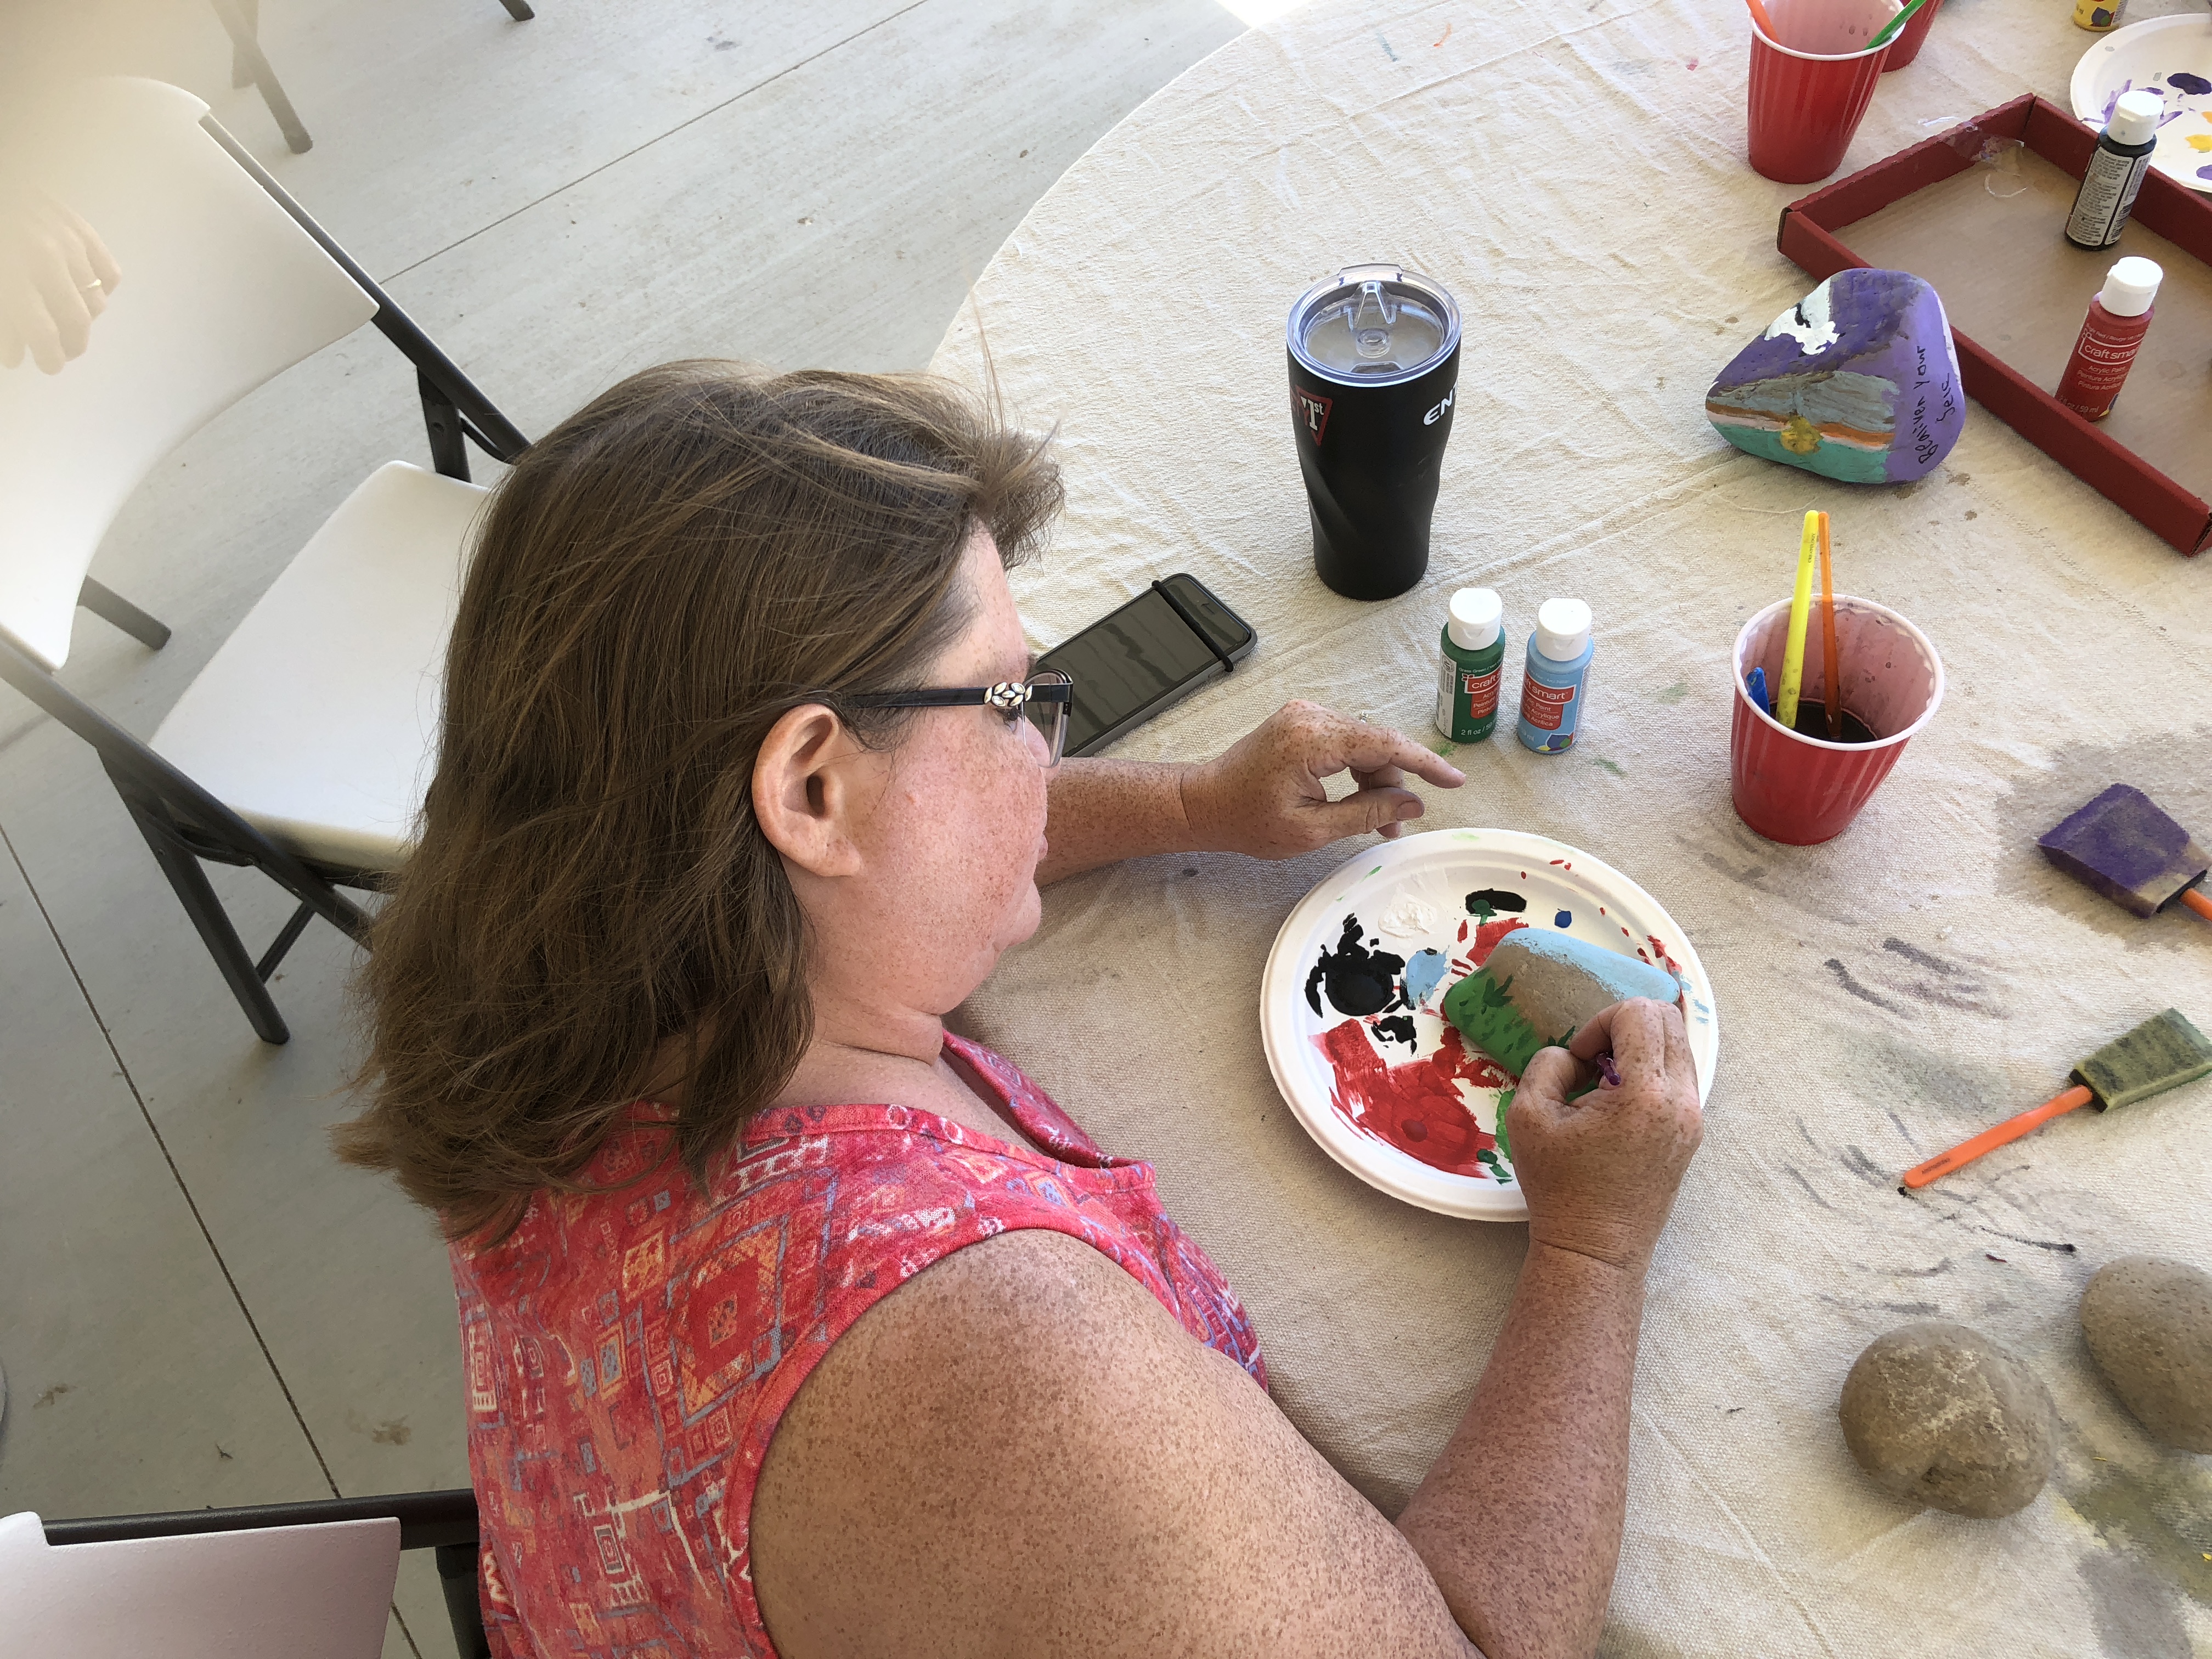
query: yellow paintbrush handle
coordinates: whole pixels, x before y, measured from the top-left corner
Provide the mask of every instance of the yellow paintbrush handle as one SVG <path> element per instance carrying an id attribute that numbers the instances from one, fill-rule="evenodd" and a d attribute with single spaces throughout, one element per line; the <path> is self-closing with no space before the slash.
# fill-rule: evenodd
<path id="1" fill-rule="evenodd" d="M 1774 715 L 1782 725 L 1794 730 L 1802 688 L 1805 643 L 1810 612 L 1810 597 L 1818 539 L 1819 514 L 1809 510 L 1805 515 L 1779 690 Z"/>

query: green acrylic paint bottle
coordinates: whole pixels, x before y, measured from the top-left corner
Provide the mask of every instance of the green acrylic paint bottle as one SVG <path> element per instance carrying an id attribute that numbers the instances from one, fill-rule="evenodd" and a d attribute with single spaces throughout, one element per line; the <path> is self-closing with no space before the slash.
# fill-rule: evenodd
<path id="1" fill-rule="evenodd" d="M 1497 723 L 1502 663 L 1506 646 L 1502 629 L 1502 602 L 1496 592 L 1485 588 L 1461 588 L 1451 597 L 1449 619 L 1440 639 L 1442 659 L 1434 724 L 1440 733 L 1455 743 L 1472 743 L 1489 738 Z"/>

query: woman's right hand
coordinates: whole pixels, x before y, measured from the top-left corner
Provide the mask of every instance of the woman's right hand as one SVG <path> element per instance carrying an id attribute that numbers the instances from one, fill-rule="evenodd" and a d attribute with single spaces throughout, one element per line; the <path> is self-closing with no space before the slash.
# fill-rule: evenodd
<path id="1" fill-rule="evenodd" d="M 1546 1048 L 1530 1061 L 1510 1109 L 1509 1127 L 1515 1173 L 1523 1187 L 1530 1214 L 1530 1239 L 1642 1273 L 1671 1208 L 1680 1182 L 1702 1138 L 1702 1108 L 1682 1014 L 1677 1006 L 1636 998 L 1605 1009 L 1577 1031 L 1567 1048 Z M 1595 1074 L 1595 1056 L 1610 1050 L 1620 1080 L 1618 1087 L 1603 1084 L 1571 1102 L 1566 1097 Z"/>

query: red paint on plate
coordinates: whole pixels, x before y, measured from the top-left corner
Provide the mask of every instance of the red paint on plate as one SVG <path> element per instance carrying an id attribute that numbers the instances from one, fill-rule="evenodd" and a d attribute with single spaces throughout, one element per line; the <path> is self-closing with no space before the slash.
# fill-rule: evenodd
<path id="1" fill-rule="evenodd" d="M 1488 1176 L 1477 1155 L 1495 1148 L 1495 1136 L 1481 1128 L 1462 1099 L 1456 1083 L 1462 1079 L 1483 1089 L 1510 1087 L 1514 1079 L 1484 1054 L 1468 1053 L 1456 1028 L 1446 1026 L 1437 1050 L 1422 1059 L 1392 1066 L 1373 1048 L 1360 1021 L 1346 1019 L 1314 1039 L 1329 1060 L 1335 1078 L 1331 1098 L 1335 1109 L 1360 1130 L 1434 1169 L 1466 1176 Z"/>
<path id="2" fill-rule="evenodd" d="M 1495 1136 L 1480 1127 L 1455 1086 L 1461 1079 L 1481 1089 L 1501 1090 L 1514 1086 L 1516 1079 L 1486 1055 L 1468 1050 L 1457 1029 L 1446 1024 L 1437 1050 L 1421 1059 L 1392 1066 L 1375 1048 L 1363 1020 L 1346 1019 L 1312 1039 L 1329 1060 L 1334 1078 L 1331 1104 L 1354 1127 L 1429 1166 L 1450 1173 L 1486 1178 L 1491 1174 L 1477 1156 L 1495 1147 Z M 1503 937 L 1528 925 L 1517 918 L 1503 918 L 1479 925 L 1465 960 L 1452 964 L 1470 973 L 1481 968 Z"/>

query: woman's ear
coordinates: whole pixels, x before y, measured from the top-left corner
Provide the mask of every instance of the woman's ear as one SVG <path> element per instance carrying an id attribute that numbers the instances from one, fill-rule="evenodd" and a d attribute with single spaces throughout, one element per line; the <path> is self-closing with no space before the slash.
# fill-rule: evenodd
<path id="1" fill-rule="evenodd" d="M 751 775 L 751 797 L 756 817 L 769 841 L 788 862 L 816 877 L 831 878 L 857 874 L 862 867 L 858 820 L 880 793 L 880 780 L 873 776 L 875 755 L 856 743 L 833 711 L 817 703 L 791 709 L 775 723 L 761 745 Z"/>

